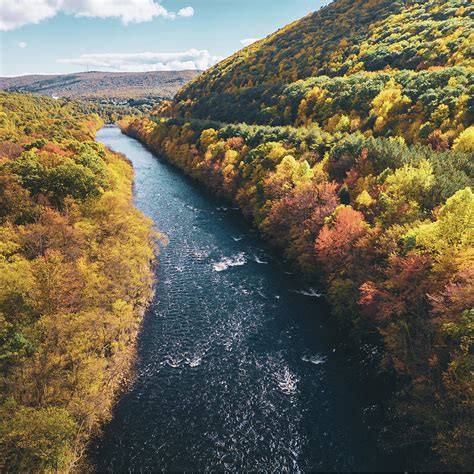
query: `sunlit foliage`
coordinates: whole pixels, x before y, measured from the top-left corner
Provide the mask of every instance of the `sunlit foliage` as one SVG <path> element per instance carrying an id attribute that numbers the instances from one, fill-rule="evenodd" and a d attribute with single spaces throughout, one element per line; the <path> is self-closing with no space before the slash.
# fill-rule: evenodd
<path id="1" fill-rule="evenodd" d="M 452 411 L 440 407 L 448 397 L 448 384 L 472 384 L 472 372 L 464 370 L 458 379 L 449 374 L 458 357 L 467 357 L 456 341 L 445 334 L 446 326 L 437 321 L 430 302 L 448 285 L 452 295 L 457 287 L 449 282 L 472 264 L 473 218 L 472 188 L 473 184 L 472 155 L 463 151 L 434 151 L 431 146 L 408 146 L 401 139 L 365 137 L 358 133 L 338 137 L 316 128 L 302 128 L 237 125 L 196 121 L 140 119 L 123 124 L 127 133 L 137 137 L 213 190 L 235 202 L 271 242 L 279 247 L 306 273 L 324 278 L 328 296 L 338 321 L 360 334 L 378 332 L 384 343 L 386 354 L 382 370 L 395 370 L 403 380 L 405 405 L 399 407 L 422 430 L 413 434 L 413 442 L 430 439 L 440 458 L 448 465 L 453 465 L 453 443 L 464 458 L 471 435 L 467 432 L 465 418 L 472 415 L 472 405 L 455 406 L 462 424 L 449 427 Z M 439 423 L 431 423 L 429 413 L 418 411 L 419 390 L 427 392 L 422 400 L 429 399 L 433 410 L 441 411 Z M 462 316 L 465 326 L 471 317 L 467 307 L 448 320 L 453 322 Z M 452 441 L 453 432 L 457 437 L 457 444 Z"/>
<path id="2" fill-rule="evenodd" d="M 372 72 L 385 71 L 385 77 L 395 74 L 397 83 L 418 82 L 418 87 L 408 87 L 403 95 L 409 97 L 415 89 L 420 96 L 432 88 L 443 95 L 439 85 L 431 81 L 427 89 L 422 83 L 431 75 L 424 73 L 438 67 L 472 67 L 474 59 L 472 49 L 474 21 L 474 7 L 470 0 L 426 0 L 422 1 L 400 0 L 338 0 L 323 9 L 281 29 L 264 39 L 245 48 L 194 79 L 179 92 L 176 101 L 182 111 L 190 111 L 193 116 L 204 117 L 199 104 L 212 110 L 211 116 L 215 119 L 220 105 L 232 115 L 232 107 L 243 121 L 249 105 L 254 110 L 262 104 L 261 95 L 277 99 L 261 107 L 262 123 L 266 114 L 273 116 L 271 108 L 276 106 L 281 93 L 280 84 L 292 84 L 284 104 L 294 111 L 303 98 L 308 101 L 310 111 L 334 107 L 329 101 L 334 98 L 334 89 L 340 88 L 341 100 L 371 107 L 369 101 L 363 104 L 364 96 L 372 98 L 388 80 L 382 75 L 371 75 Z M 296 105 L 294 94 L 298 94 L 299 82 L 315 76 L 346 77 L 346 81 L 331 81 L 324 78 L 307 90 L 309 96 L 301 97 Z M 242 103 L 232 98 L 233 94 L 248 95 Z M 360 92 L 360 97 L 348 94 L 348 87 Z M 283 120 L 287 119 L 283 108 L 276 114 Z M 424 96 L 423 101 L 435 103 L 434 99 Z M 350 108 L 347 103 L 341 107 L 348 112 Z M 450 86 L 454 89 L 458 86 L 454 80 Z M 438 119 L 442 117 L 443 111 L 439 110 Z M 444 105 L 451 107 L 449 99 Z"/>
<path id="3" fill-rule="evenodd" d="M 131 205 L 132 169 L 128 162 L 93 140 L 101 121 L 97 115 L 82 115 L 80 108 L 72 103 L 17 94 L 0 93 L 0 302 L 0 437 L 1 467 L 14 472 L 67 471 L 78 465 L 89 437 L 110 414 L 111 403 L 119 386 L 129 373 L 132 360 L 135 337 L 143 310 L 151 295 L 152 275 L 150 264 L 154 257 L 154 236 L 149 221 Z"/>

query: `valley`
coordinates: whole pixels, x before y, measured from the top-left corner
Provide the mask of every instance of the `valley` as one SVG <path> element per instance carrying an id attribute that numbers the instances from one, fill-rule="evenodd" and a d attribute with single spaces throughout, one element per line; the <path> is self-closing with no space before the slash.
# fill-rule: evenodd
<path id="1" fill-rule="evenodd" d="M 293 16 L 302 3 L 275 3 L 275 9 L 251 24 L 256 34 L 241 28 L 263 5 L 248 1 L 201 5 L 172 12 L 154 0 L 132 4 L 109 0 L 114 12 L 93 0 L 74 10 L 71 2 L 58 2 L 44 11 L 45 17 L 19 20 L 22 6 L 4 1 L 9 20 L 3 22 L 11 63 L 35 64 L 35 47 L 26 34 L 41 30 L 51 49 L 66 24 L 80 37 L 86 24 L 99 44 L 112 33 L 120 36 L 123 53 L 73 51 L 66 57 L 114 58 L 124 70 L 154 69 L 150 72 L 87 72 L 0 78 L 0 466 L 2 472 L 148 472 L 227 471 L 316 472 L 471 471 L 474 461 L 474 6 L 470 0 L 340 0 L 315 2 L 321 9 Z M 286 27 L 270 21 L 285 12 Z M 195 42 L 214 49 L 194 49 Z"/>

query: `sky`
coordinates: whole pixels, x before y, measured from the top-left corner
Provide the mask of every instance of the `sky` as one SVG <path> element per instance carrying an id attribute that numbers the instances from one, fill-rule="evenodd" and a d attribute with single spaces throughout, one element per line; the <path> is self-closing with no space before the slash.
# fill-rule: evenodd
<path id="1" fill-rule="evenodd" d="M 261 38 L 327 4 L 329 0 L 78 0 L 0 0 L 0 76 L 12 76 L 28 74 L 60 74 L 91 70 L 127 72 L 132 71 L 205 69 L 257 39 Z"/>

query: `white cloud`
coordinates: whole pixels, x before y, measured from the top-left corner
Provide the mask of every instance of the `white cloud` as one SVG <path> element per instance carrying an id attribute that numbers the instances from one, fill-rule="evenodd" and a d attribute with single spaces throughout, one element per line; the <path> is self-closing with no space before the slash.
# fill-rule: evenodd
<path id="1" fill-rule="evenodd" d="M 80 17 L 117 18 L 124 23 L 151 21 L 154 17 L 161 17 L 169 19 L 176 19 L 176 13 L 169 11 L 154 0 L 0 0 L 0 30 L 7 31 L 32 23 L 38 23 L 45 19 L 53 17 L 60 12 Z M 195 12 L 191 6 L 179 10 L 178 16 L 192 16 Z"/>
<path id="2" fill-rule="evenodd" d="M 217 56 L 213 56 L 206 50 L 191 49 L 187 51 L 172 53 L 162 53 L 144 52 L 140 53 L 88 54 L 82 54 L 79 58 L 65 59 L 59 59 L 58 62 L 62 64 L 76 65 L 91 69 L 102 69 L 126 72 L 163 71 L 186 70 L 203 70 L 208 68 L 224 58 Z"/>
<path id="3" fill-rule="evenodd" d="M 163 6 L 151 0 L 62 0 L 63 5 L 62 8 L 66 13 L 70 13 L 80 17 L 120 18 L 124 24 L 135 22 L 151 21 L 154 17 L 175 18 L 175 14 L 167 11 Z"/>
<path id="4" fill-rule="evenodd" d="M 18 47 L 23 49 L 27 47 L 27 43 L 23 41 L 21 41 L 17 43 L 17 45 Z"/>
<path id="5" fill-rule="evenodd" d="M 240 40 L 240 43 L 245 47 L 250 45 L 255 42 L 260 40 L 262 38 L 246 38 L 248 39 L 244 39 Z"/>
<path id="6" fill-rule="evenodd" d="M 191 17 L 193 16 L 195 12 L 193 7 L 189 6 L 188 7 L 182 8 L 178 11 L 178 16 L 185 17 Z"/>
<path id="7" fill-rule="evenodd" d="M 54 16 L 58 10 L 58 1 L 52 0 L 2 0 L 0 3 L 0 30 L 4 31 L 13 29 L 29 23 L 38 23 L 43 20 Z"/>

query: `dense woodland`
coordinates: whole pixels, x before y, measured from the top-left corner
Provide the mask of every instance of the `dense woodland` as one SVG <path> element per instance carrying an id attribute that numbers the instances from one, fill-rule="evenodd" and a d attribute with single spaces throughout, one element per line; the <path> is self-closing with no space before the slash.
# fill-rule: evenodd
<path id="1" fill-rule="evenodd" d="M 286 85 L 270 86 L 263 85 L 231 92 L 221 92 L 196 97 L 191 103 L 166 104 L 154 113 L 161 116 L 174 115 L 228 122 L 243 122 L 260 125 L 309 127 L 316 125 L 331 134 L 360 132 L 377 137 L 401 136 L 409 143 L 433 144 L 438 148 L 448 148 L 465 128 L 465 124 L 474 121 L 474 73 L 472 68 L 457 66 L 421 71 L 359 72 L 352 75 L 339 77 L 318 76 Z"/>
<path id="2" fill-rule="evenodd" d="M 90 115 L 94 114 L 99 116 L 102 121 L 107 124 L 113 124 L 128 116 L 141 116 L 150 112 L 154 107 L 150 104 L 145 102 L 130 100 L 129 104 L 127 105 L 104 104 L 99 101 L 87 100 L 74 100 L 72 106 L 79 112 L 85 115 Z M 157 104 L 161 101 L 157 101 L 153 104 Z"/>
<path id="3" fill-rule="evenodd" d="M 332 77 L 351 75 L 361 71 L 402 70 L 421 71 L 435 67 L 458 66 L 473 66 L 474 54 L 472 50 L 474 7 L 469 0 L 336 0 L 327 7 L 279 30 L 275 33 L 233 55 L 194 79 L 177 94 L 176 102 L 193 101 L 205 95 L 220 92 L 233 92 L 262 84 L 271 85 L 287 84 L 310 77 L 326 75 Z"/>
<path id="4" fill-rule="evenodd" d="M 104 121 L 122 120 L 124 132 L 136 137 L 209 188 L 237 205 L 269 241 L 308 278 L 318 280 L 330 305 L 333 319 L 356 345 L 369 339 L 378 343 L 384 354 L 378 369 L 384 380 L 391 376 L 395 388 L 387 410 L 389 430 L 383 436 L 387 446 L 408 456 L 410 468 L 470 470 L 474 464 L 474 68 L 474 7 L 470 0 L 337 0 L 330 5 L 248 47 L 200 75 L 183 88 L 172 102 L 162 103 L 146 117 L 141 103 L 118 107 L 33 97 L 26 94 L 0 93 L 0 471 L 66 471 L 81 466 L 87 441 L 109 417 L 115 394 L 129 375 L 134 355 L 134 343 L 142 314 L 152 294 L 152 270 L 157 235 L 150 223 L 131 203 L 132 170 L 128 161 L 94 141 L 94 133 Z"/>
<path id="5" fill-rule="evenodd" d="M 159 106 L 150 117 L 123 121 L 123 131 L 137 138 L 216 192 L 237 204 L 268 240 L 276 246 L 310 278 L 318 278 L 331 305 L 333 317 L 354 342 L 377 336 L 384 354 L 379 372 L 393 374 L 396 386 L 390 405 L 391 430 L 386 442 L 408 454 L 411 467 L 469 470 L 474 464 L 474 125 L 473 62 L 474 6 L 467 0 L 435 1 L 338 0 L 326 8 L 245 49 L 201 75 L 182 90 L 173 102 Z"/>
<path id="6" fill-rule="evenodd" d="M 156 236 L 149 221 L 131 205 L 132 167 L 124 158 L 94 141 L 95 132 L 102 122 L 98 115 L 83 115 L 81 106 L 69 102 L 9 93 L 0 94 L 0 470 L 14 472 L 67 471 L 81 464 L 87 440 L 109 416 L 114 396 L 128 375 L 134 355 L 134 342 L 143 311 L 152 294 L 152 270 Z"/>

